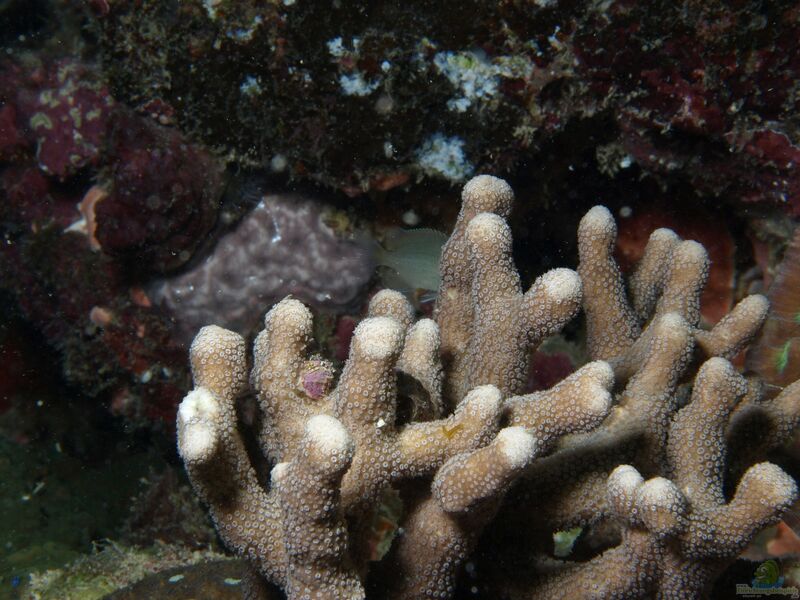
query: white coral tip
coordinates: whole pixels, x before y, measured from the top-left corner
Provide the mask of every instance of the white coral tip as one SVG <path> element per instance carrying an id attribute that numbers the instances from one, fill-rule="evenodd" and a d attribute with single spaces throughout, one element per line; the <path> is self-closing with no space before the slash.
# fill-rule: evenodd
<path id="1" fill-rule="evenodd" d="M 180 404 L 178 412 L 179 434 L 179 452 L 186 462 L 190 462 L 208 458 L 212 454 L 217 441 L 217 431 L 220 408 L 216 397 L 208 390 L 202 387 L 191 391 Z"/>
<path id="2" fill-rule="evenodd" d="M 515 470 L 525 467 L 534 457 L 538 448 L 537 442 L 535 437 L 526 431 L 525 427 L 513 426 L 501 430 L 498 434 L 496 440 L 499 445 L 502 452 L 509 462 L 510 467 Z"/>
<path id="3" fill-rule="evenodd" d="M 459 406 L 462 406 L 482 415 L 495 415 L 499 412 L 502 402 L 502 396 L 499 389 L 495 386 L 490 384 L 476 387 L 468 393 Z"/>
<path id="4" fill-rule="evenodd" d="M 187 426 L 184 430 L 181 438 L 180 453 L 183 458 L 186 462 L 193 462 L 209 458 L 213 453 L 217 440 L 217 433 L 215 429 L 211 424 L 203 422 L 198 422 Z"/>
<path id="5" fill-rule="evenodd" d="M 573 300 L 580 299 L 582 292 L 582 284 L 579 276 L 575 271 L 565 268 L 559 268 L 551 270 L 543 275 L 541 279 L 542 290 L 548 297 L 557 302 L 563 302 Z"/>
<path id="6" fill-rule="evenodd" d="M 629 494 L 634 493 L 636 489 L 645 482 L 639 472 L 632 465 L 618 465 L 609 476 L 609 486 L 624 493 Z"/>
<path id="7" fill-rule="evenodd" d="M 220 411 L 219 403 L 213 393 L 203 387 L 199 387 L 189 392 L 185 397 L 179 406 L 178 412 L 179 422 L 188 423 L 200 420 L 205 421 L 213 421 L 218 418 Z"/>
<path id="8" fill-rule="evenodd" d="M 580 225 L 581 229 L 586 227 L 603 231 L 616 230 L 616 224 L 609 210 L 604 206 L 600 205 L 596 205 L 587 212 L 582 219 Z"/>
<path id="9" fill-rule="evenodd" d="M 373 317 L 362 321 L 355 330 L 354 337 L 356 343 L 367 357 L 378 360 L 385 360 L 399 351 L 403 338 L 401 325 L 391 318 L 387 317 Z"/>
<path id="10" fill-rule="evenodd" d="M 335 454 L 352 451 L 353 443 L 351 437 L 346 429 L 339 420 L 328 415 L 317 415 L 308 420 L 305 427 L 306 434 L 319 449 L 325 454 Z"/>

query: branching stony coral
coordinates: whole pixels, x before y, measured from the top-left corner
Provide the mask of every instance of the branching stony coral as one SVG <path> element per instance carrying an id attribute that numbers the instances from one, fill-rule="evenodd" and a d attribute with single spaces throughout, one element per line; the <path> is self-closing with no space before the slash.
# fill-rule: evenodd
<path id="1" fill-rule="evenodd" d="M 523 293 L 511 256 L 511 236 L 506 220 L 514 195 L 503 180 L 481 175 L 464 186 L 462 210 L 442 256 L 442 283 L 434 319 L 415 320 L 412 308 L 399 292 L 383 291 L 371 301 L 368 317 L 356 328 L 348 360 L 334 388 L 331 364 L 307 354 L 312 330 L 312 314 L 299 302 L 289 297 L 271 308 L 255 346 L 249 383 L 245 343 L 239 335 L 212 325 L 201 330 L 190 349 L 195 388 L 183 401 L 178 414 L 178 447 L 196 491 L 208 505 L 223 541 L 252 565 L 248 598 L 270 597 L 266 583 L 277 585 L 290 599 L 451 598 L 466 560 L 490 551 L 505 567 L 484 570 L 493 598 L 698 597 L 761 527 L 776 521 L 798 494 L 793 478 L 763 458 L 766 451 L 788 439 L 800 418 L 800 383 L 768 402 L 759 400 L 757 383 L 746 381 L 727 361 L 755 335 L 768 309 L 762 297 L 745 298 L 713 331 L 698 330 L 699 296 L 708 267 L 704 249 L 664 229 L 654 233 L 641 264 L 626 285 L 612 257 L 615 229 L 610 213 L 600 206 L 588 212 L 579 229 L 580 274 L 566 269 L 550 270 Z M 530 351 L 576 315 L 583 304 L 591 361 L 550 390 L 523 395 Z M 235 401 L 250 386 L 260 405 L 259 451 L 272 467 L 271 482 L 260 481 L 237 424 Z M 403 498 L 401 527 L 386 556 L 374 555 L 372 519 L 388 489 Z M 579 524 L 595 539 L 595 552 L 584 562 L 556 561 L 547 553 L 551 533 Z M 739 451 L 747 424 L 757 421 L 769 435 L 756 454 Z M 728 464 L 738 464 L 743 475 L 732 495 L 724 487 Z"/>
<path id="2" fill-rule="evenodd" d="M 584 217 L 579 228 L 580 273 L 584 287 L 584 305 L 587 321 L 587 345 L 592 359 L 606 359 L 615 371 L 617 400 L 604 424 L 589 433 L 565 437 L 551 455 L 532 464 L 508 501 L 494 543 L 507 545 L 510 537 L 525 539 L 529 551 L 545 551 L 552 532 L 580 525 L 608 535 L 608 520 L 615 520 L 621 531 L 621 545 L 581 567 L 574 564 L 548 565 L 551 575 L 516 589 L 511 596 L 523 598 L 542 596 L 591 597 L 596 596 L 687 598 L 703 597 L 718 575 L 763 526 L 775 521 L 797 496 L 795 481 L 776 466 L 763 461 L 768 451 L 788 441 L 800 418 L 800 382 L 788 387 L 772 400 L 761 401 L 759 383 L 743 379 L 726 360 L 744 348 L 758 331 L 769 307 L 762 296 L 745 297 L 712 331 L 698 330 L 700 296 L 709 263 L 703 248 L 694 242 L 683 242 L 670 230 L 658 230 L 651 235 L 644 257 L 626 285 L 612 255 L 617 228 L 607 210 L 597 206 Z M 667 477 L 680 493 L 681 503 L 670 499 L 676 526 L 667 534 L 619 512 L 611 476 L 621 463 L 649 477 Z M 616 555 L 623 555 L 626 572 L 614 577 L 616 588 L 597 591 L 597 567 L 608 573 L 611 567 L 603 562 Z M 728 464 L 749 467 L 732 495 L 725 497 L 723 484 Z M 650 566 L 645 580 L 637 579 L 635 566 L 646 560 Z M 757 423 L 758 444 L 748 444 Z M 642 534 L 650 530 L 650 545 L 642 545 Z M 513 408 L 517 399 L 506 402 Z"/>

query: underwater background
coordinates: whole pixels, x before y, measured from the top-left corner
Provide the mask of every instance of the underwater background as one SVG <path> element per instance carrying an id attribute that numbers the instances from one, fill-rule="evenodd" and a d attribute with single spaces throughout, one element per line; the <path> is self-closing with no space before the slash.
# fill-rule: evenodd
<path id="1" fill-rule="evenodd" d="M 507 179 L 517 196 L 512 214 L 513 256 L 525 290 L 544 270 L 578 265 L 577 228 L 582 215 L 597 203 L 607 206 L 617 221 L 616 259 L 626 274 L 642 256 L 651 231 L 664 226 L 706 247 L 711 266 L 701 305 L 701 324 L 711 328 L 748 294 L 765 293 L 773 304 L 759 339 L 731 362 L 776 394 L 800 377 L 800 7 L 796 2 L 505 0 L 500 2 L 290 0 L 0 0 L 0 532 L 0 598 L 240 598 L 244 561 L 227 552 L 186 475 L 175 442 L 177 406 L 192 387 L 188 347 L 201 326 L 216 323 L 253 341 L 269 308 L 289 294 L 312 308 L 315 318 L 313 352 L 343 366 L 354 329 L 379 289 L 402 291 L 420 316 L 431 316 L 439 284 L 440 254 L 459 213 L 461 188 L 472 176 L 485 173 Z M 776 560 L 784 586 L 800 585 L 800 515 L 797 504 L 756 538 L 715 584 L 713 598 L 733 598 L 736 583 L 750 583 L 758 566 Z M 534 352 L 525 391 L 547 390 L 587 361 L 581 316 Z M 387 552 L 404 507 L 388 497 L 375 524 L 375 546 Z M 800 447 L 796 434 L 770 457 L 795 479 L 800 475 Z M 495 598 L 478 576 L 466 576 L 456 591 L 457 598 Z M 246 427 L 257 423 L 255 401 L 244 397 L 239 416 Z M 567 549 L 578 533 L 554 532 Z"/>

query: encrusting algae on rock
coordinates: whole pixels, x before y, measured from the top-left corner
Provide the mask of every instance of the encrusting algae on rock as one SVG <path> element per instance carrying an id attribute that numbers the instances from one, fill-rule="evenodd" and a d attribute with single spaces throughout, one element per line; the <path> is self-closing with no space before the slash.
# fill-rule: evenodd
<path id="1" fill-rule="evenodd" d="M 230 549 L 250 562 L 247 598 L 267 598 L 269 586 L 279 586 L 290 599 L 454 598 L 467 559 L 483 593 L 496 598 L 693 598 L 706 596 L 715 579 L 761 528 L 778 520 L 799 495 L 795 481 L 776 465 L 765 461 L 765 452 L 786 442 L 800 420 L 800 383 L 791 384 L 767 404 L 761 402 L 757 382 L 743 378 L 728 361 L 755 337 L 768 312 L 768 301 L 759 295 L 745 298 L 709 332 L 699 329 L 699 299 L 709 264 L 703 247 L 662 229 L 653 233 L 640 265 L 626 284 L 612 255 L 617 228 L 604 207 L 591 209 L 579 226 L 580 269 L 555 269 L 543 275 L 524 293 L 511 256 L 511 234 L 506 221 L 514 202 L 511 188 L 501 179 L 479 175 L 466 184 L 457 224 L 441 255 L 441 285 L 433 319 L 414 320 L 414 309 L 400 293 L 384 289 L 371 300 L 368 316 L 356 329 L 347 361 L 335 386 L 308 389 L 303 374 L 319 370 L 319 359 L 306 356 L 312 335 L 312 314 L 300 301 L 287 297 L 271 309 L 255 343 L 250 376 L 245 340 L 237 334 L 212 325 L 201 329 L 190 349 L 195 388 L 184 398 L 178 413 L 178 448 L 196 491 L 208 505 L 220 535 Z M 590 361 L 550 389 L 524 395 L 529 355 L 548 336 L 557 332 L 584 308 Z M 262 412 L 257 436 L 262 456 L 272 467 L 271 482 L 261 481 L 245 447 L 236 414 L 236 399 L 252 387 Z M 404 500 L 398 533 L 386 555 L 374 562 L 371 520 L 389 488 Z M 754 405 L 775 408 L 769 439 L 754 451 L 738 438 L 746 433 L 727 426 Z M 578 527 L 596 540 L 595 552 L 585 561 L 556 560 L 551 553 L 552 533 Z M 734 493 L 724 492 L 728 464 L 744 465 Z"/>

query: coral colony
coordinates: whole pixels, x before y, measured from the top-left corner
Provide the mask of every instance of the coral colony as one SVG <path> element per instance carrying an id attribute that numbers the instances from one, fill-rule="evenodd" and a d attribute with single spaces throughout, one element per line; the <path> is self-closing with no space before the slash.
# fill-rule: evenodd
<path id="1" fill-rule="evenodd" d="M 442 283 L 433 319 L 414 320 L 412 308 L 401 294 L 386 289 L 375 296 L 354 335 L 348 359 L 336 385 L 313 378 L 328 363 L 306 354 L 312 333 L 312 313 L 290 296 L 269 310 L 250 363 L 242 336 L 213 325 L 202 328 L 190 348 L 194 386 L 178 410 L 178 449 L 197 492 L 207 504 L 223 541 L 250 564 L 246 598 L 268 598 L 273 584 L 291 599 L 452 598 L 460 579 L 472 577 L 492 598 L 698 598 L 708 594 L 715 580 L 762 528 L 777 521 L 799 495 L 794 480 L 764 456 L 791 436 L 800 417 L 800 381 L 767 398 L 758 381 L 744 378 L 730 362 L 756 336 L 767 314 L 768 301 L 760 294 L 745 298 L 711 330 L 699 330 L 699 299 L 710 267 L 705 248 L 664 228 L 652 233 L 643 258 L 626 283 L 612 255 L 617 227 L 608 210 L 598 205 L 586 214 L 578 228 L 579 270 L 555 269 L 539 277 L 525 293 L 511 257 L 511 235 L 507 222 L 514 195 L 504 180 L 479 175 L 465 185 L 460 216 L 441 256 Z M 523 395 L 529 355 L 544 338 L 560 330 L 584 308 L 589 362 L 549 390 Z M 260 481 L 237 422 L 235 401 L 252 386 L 260 406 L 259 450 L 272 469 L 270 482 Z M 386 554 L 376 553 L 373 519 L 391 489 L 404 501 L 397 531 Z M 581 562 L 552 558 L 553 534 L 579 526 L 587 540 Z"/>

